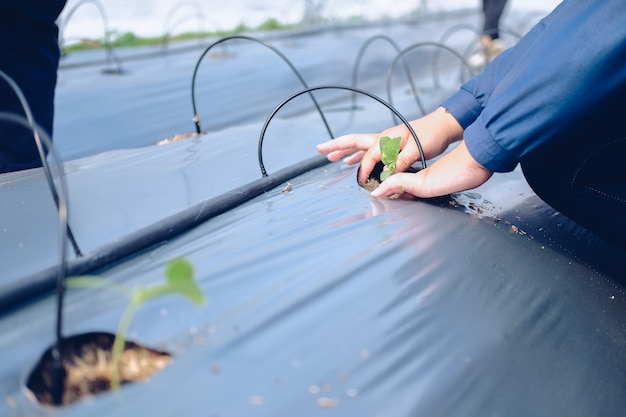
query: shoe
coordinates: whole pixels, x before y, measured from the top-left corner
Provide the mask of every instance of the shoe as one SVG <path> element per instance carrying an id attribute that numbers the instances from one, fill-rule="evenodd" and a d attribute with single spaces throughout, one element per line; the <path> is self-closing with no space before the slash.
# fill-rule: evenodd
<path id="1" fill-rule="evenodd" d="M 468 65 L 474 69 L 474 70 L 478 70 L 483 69 L 487 62 L 487 58 L 484 52 L 483 51 L 479 51 L 468 58 Z"/>
<path id="2" fill-rule="evenodd" d="M 479 42 L 481 47 L 480 51 L 474 54 L 468 59 L 468 63 L 472 68 L 477 69 L 483 69 L 494 58 L 504 50 L 504 46 L 500 39 L 492 39 L 488 36 L 481 36 Z"/>
<path id="3" fill-rule="evenodd" d="M 501 40 L 499 39 L 495 39 L 490 42 L 489 42 L 485 48 L 488 59 L 490 61 L 504 50 L 504 46 Z"/>

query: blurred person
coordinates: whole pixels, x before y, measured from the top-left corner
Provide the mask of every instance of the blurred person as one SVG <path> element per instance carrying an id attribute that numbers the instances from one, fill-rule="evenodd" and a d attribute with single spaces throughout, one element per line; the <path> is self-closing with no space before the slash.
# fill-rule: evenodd
<path id="1" fill-rule="evenodd" d="M 592 2 L 585 0 L 565 0 L 536 25 L 514 46 L 501 53 L 482 72 L 471 79 L 431 113 L 410 123 L 421 142 L 426 160 L 443 155 L 417 174 L 403 172 L 419 159 L 419 151 L 406 126 L 398 125 L 376 134 L 349 134 L 318 145 L 318 152 L 328 155 L 329 160 L 343 159 L 346 164 L 360 163 L 357 182 L 364 183 L 380 159 L 379 140 L 381 136 L 402 137 L 401 148 L 396 168 L 399 173 L 391 176 L 372 192 L 374 197 L 392 196 L 429 198 L 475 188 L 488 181 L 494 172 L 510 172 L 519 165 L 530 186 L 541 199 L 563 214 L 600 237 L 626 249 L 626 131 L 624 102 L 626 95 L 626 2 L 619 0 Z M 444 153 L 452 143 L 459 143 L 448 152 Z"/>
<path id="2" fill-rule="evenodd" d="M 480 52 L 471 56 L 469 60 L 469 64 L 474 67 L 479 67 L 483 66 L 492 60 L 496 56 L 505 49 L 500 39 L 499 26 L 501 17 L 508 0 L 482 0 L 483 27 L 481 35 L 479 39 Z"/>
<path id="3" fill-rule="evenodd" d="M 58 42 L 58 27 L 55 23 L 67 0 L 0 0 L 0 69 L 15 81 L 22 91 L 30 107 L 36 122 L 52 137 L 54 109 L 54 98 L 60 54 Z M 0 174 L 20 170 L 42 166 L 32 132 L 14 123 L 0 121 Z M 14 92 L 4 80 L 0 78 L 0 111 L 25 115 L 22 106 Z"/>

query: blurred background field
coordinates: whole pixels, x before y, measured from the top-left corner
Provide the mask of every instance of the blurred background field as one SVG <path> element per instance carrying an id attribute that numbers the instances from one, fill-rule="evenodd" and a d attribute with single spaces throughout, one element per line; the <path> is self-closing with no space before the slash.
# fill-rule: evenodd
<path id="1" fill-rule="evenodd" d="M 59 21 L 64 42 L 68 44 L 79 43 L 82 39 L 103 40 L 105 31 L 109 33 L 112 42 L 118 39 L 131 44 L 139 38 L 159 39 L 166 35 L 208 33 L 224 34 L 247 29 L 270 29 L 299 26 L 356 22 L 369 22 L 392 19 L 418 19 L 443 13 L 472 10 L 478 11 L 481 3 L 477 0 L 318 0 L 277 0 L 270 2 L 258 0 L 234 0 L 227 2 L 212 0 L 183 0 L 176 2 L 164 0 L 69 0 Z M 509 10 L 546 12 L 551 10 L 561 1 L 557 0 L 511 0 L 507 6 Z"/>

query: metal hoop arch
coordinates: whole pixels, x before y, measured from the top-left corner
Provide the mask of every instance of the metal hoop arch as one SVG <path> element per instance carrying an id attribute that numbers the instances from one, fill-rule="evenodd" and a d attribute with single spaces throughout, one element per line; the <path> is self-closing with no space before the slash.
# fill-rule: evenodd
<path id="1" fill-rule="evenodd" d="M 397 54 L 401 53 L 401 49 L 397 43 L 391 38 L 385 35 L 374 35 L 365 41 L 359 50 L 353 67 L 351 87 L 356 88 L 358 73 L 362 58 L 367 48 L 376 40 L 384 40 L 394 48 Z M 416 90 L 412 76 L 409 68 L 405 61 L 403 61 L 404 68 L 412 90 L 415 94 Z M 357 93 L 352 93 L 352 108 L 356 110 L 356 99 Z M 421 101 L 419 105 L 421 106 Z"/>
<path id="2" fill-rule="evenodd" d="M 473 46 L 477 41 L 480 35 L 480 31 L 474 26 L 466 23 L 459 23 L 449 28 L 440 38 L 439 43 L 440 43 L 445 45 L 448 39 L 453 35 L 458 32 L 462 30 L 468 30 L 474 34 L 474 36 L 471 43 L 467 45 L 463 56 L 466 60 Z M 437 49 L 433 58 L 433 79 L 435 88 L 441 88 L 440 82 L 439 75 L 437 70 L 439 59 L 441 55 L 441 49 Z"/>
<path id="3" fill-rule="evenodd" d="M 56 287 L 57 293 L 55 336 L 56 340 L 53 349 L 52 354 L 54 361 L 53 402 L 56 404 L 61 404 L 63 370 L 61 363 L 62 354 L 61 349 L 63 314 L 62 315 L 65 290 L 65 286 L 64 282 L 66 270 L 68 231 L 68 222 L 67 187 L 64 174 L 60 160 L 52 144 L 51 140 L 44 130 L 34 124 L 31 120 L 13 113 L 5 112 L 0 112 L 0 121 L 10 122 L 15 123 L 29 130 L 33 130 L 35 136 L 39 138 L 48 149 L 51 156 L 57 163 L 59 173 L 58 177 L 59 181 L 59 188 L 56 201 L 59 224 L 59 263 L 57 267 Z"/>
<path id="4" fill-rule="evenodd" d="M 264 137 L 269 124 L 273 118 L 281 108 L 293 99 L 303 94 L 312 92 L 317 90 L 330 89 L 337 89 L 350 91 L 368 96 L 386 107 L 402 121 L 410 132 L 419 150 L 422 167 L 426 168 L 427 166 L 422 147 L 417 135 L 408 121 L 404 116 L 390 104 L 379 97 L 367 91 L 352 87 L 337 85 L 321 85 L 323 86 L 308 87 L 291 95 L 278 105 L 271 113 L 266 120 L 261 131 L 258 144 L 258 156 L 259 166 L 263 177 L 267 177 L 268 175 L 263 162 L 262 150 Z"/>
<path id="5" fill-rule="evenodd" d="M 465 58 L 452 48 L 437 42 L 421 42 L 412 45 L 406 48 L 398 54 L 390 66 L 388 71 L 387 86 L 387 91 L 389 103 L 393 106 L 391 90 L 391 82 L 394 70 L 398 60 L 408 53 L 418 48 L 426 47 L 428 46 L 446 50 L 450 52 L 460 60 L 462 64 L 469 72 L 471 77 L 474 74 L 473 71 L 467 62 Z M 427 114 L 425 110 L 421 105 L 421 102 L 417 101 L 419 107 L 423 115 Z M 395 116 L 394 121 L 395 123 Z"/>
<path id="6" fill-rule="evenodd" d="M 108 73 L 119 73 L 117 74 L 123 73 L 121 61 L 114 51 L 110 43 L 109 37 L 110 33 L 108 17 L 104 6 L 99 0 L 81 0 L 72 7 L 62 20 L 62 24 L 59 30 L 59 47 L 62 48 L 64 43 L 64 33 L 67 25 L 76 11 L 82 6 L 90 3 L 94 5 L 100 14 L 104 28 L 104 45 L 106 52 L 107 62 L 113 61 L 117 68 L 113 71 L 105 71 Z"/>
<path id="7" fill-rule="evenodd" d="M 276 48 L 268 43 L 253 37 L 242 35 L 235 35 L 227 37 L 221 39 L 208 46 L 200 56 L 195 66 L 192 79 L 191 93 L 193 112 L 193 119 L 197 134 L 202 133 L 200 118 L 197 111 L 195 96 L 195 85 L 197 73 L 201 62 L 208 52 L 217 45 L 230 40 L 236 39 L 240 39 L 255 42 L 271 50 L 279 56 L 290 68 L 297 77 L 303 86 L 303 87 L 307 88 L 308 86 L 303 78 L 296 68 L 288 59 L 285 55 Z M 316 108 L 319 113 L 328 132 L 331 137 L 333 136 L 332 132 L 324 115 L 318 103 L 312 94 L 309 94 Z"/>
<path id="8" fill-rule="evenodd" d="M 199 3 L 192 1 L 183 1 L 172 7 L 166 17 L 163 28 L 162 53 L 165 53 L 168 45 L 171 32 L 179 25 L 193 18 L 196 18 L 198 22 L 198 33 L 200 33 L 200 24 L 206 17 L 203 12 Z M 187 15 L 179 19 L 172 24 L 172 20 L 176 13 L 176 12 L 184 8 L 189 8 L 193 9 L 193 14 Z"/>
<path id="9" fill-rule="evenodd" d="M 29 129 L 32 130 L 34 139 L 39 155 L 46 180 L 56 206 L 59 210 L 60 202 L 59 192 L 53 180 L 53 177 L 48 163 L 47 162 L 44 146 L 50 153 L 52 150 L 52 142 L 42 129 L 38 128 L 29 105 L 22 91 L 12 78 L 0 70 L 0 78 L 4 79 L 14 92 L 21 104 L 25 114 L 25 118 L 28 123 Z M 67 234 L 73 247 L 76 256 L 83 256 L 68 223 L 67 228 Z M 42 137 L 45 136 L 39 133 L 44 132 L 47 140 L 42 143 Z M 56 157 L 59 164 L 61 158 Z M 21 124 L 19 121 L 15 123 Z"/>

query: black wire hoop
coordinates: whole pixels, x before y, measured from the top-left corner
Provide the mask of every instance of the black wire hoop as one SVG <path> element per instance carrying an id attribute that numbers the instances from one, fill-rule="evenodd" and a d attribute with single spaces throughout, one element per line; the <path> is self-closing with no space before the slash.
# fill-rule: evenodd
<path id="1" fill-rule="evenodd" d="M 262 148 L 265 134 L 270 122 L 280 109 L 293 99 L 303 94 L 319 90 L 330 89 L 337 89 L 349 91 L 367 96 L 383 105 L 402 121 L 402 122 L 409 130 L 419 150 L 422 167 L 426 168 L 427 166 L 420 140 L 406 118 L 396 109 L 390 104 L 379 97 L 367 91 L 353 87 L 337 85 L 323 85 L 321 86 L 309 87 L 295 93 L 284 100 L 273 110 L 266 120 L 261 131 L 258 144 L 258 156 L 259 166 L 263 177 L 267 177 L 268 175 L 263 162 Z"/>
<path id="2" fill-rule="evenodd" d="M 197 73 L 201 62 L 208 52 L 214 47 L 224 42 L 235 39 L 245 40 L 255 42 L 269 49 L 278 55 L 290 68 L 297 77 L 303 86 L 303 87 L 307 88 L 308 86 L 304 79 L 299 72 L 286 56 L 276 48 L 268 43 L 253 37 L 242 35 L 236 35 L 227 37 L 221 39 L 208 46 L 200 56 L 195 66 L 192 79 L 191 94 L 193 113 L 193 120 L 195 124 L 196 132 L 198 134 L 202 133 L 200 118 L 197 111 L 195 96 L 195 85 Z M 316 108 L 319 113 L 328 132 L 331 137 L 333 136 L 326 119 L 318 103 L 312 94 L 309 94 Z"/>
<path id="3" fill-rule="evenodd" d="M 29 128 L 33 133 L 34 140 L 37 148 L 47 182 L 49 188 L 57 208 L 59 207 L 59 192 L 54 183 L 52 174 L 46 158 L 46 151 L 52 151 L 52 141 L 46 134 L 43 145 L 41 132 L 45 133 L 42 129 L 38 128 L 29 105 L 22 91 L 12 78 L 0 70 L 0 78 L 4 79 L 14 92 L 21 104 L 25 114 L 25 120 L 27 121 Z M 83 256 L 68 223 L 67 226 L 67 234 L 73 247 L 76 256 Z M 5 118 L 5 120 L 21 124 L 14 119 L 10 120 Z M 60 164 L 60 158 L 56 155 L 57 164 Z"/>
<path id="4" fill-rule="evenodd" d="M 452 48 L 444 44 L 436 42 L 421 42 L 409 46 L 404 49 L 395 57 L 388 70 L 387 85 L 387 93 L 389 102 L 392 106 L 391 82 L 395 68 L 399 60 L 412 51 L 419 48 L 430 47 L 436 48 L 436 51 L 444 50 L 448 51 L 457 58 L 458 58 L 462 65 L 469 73 L 471 78 L 474 74 L 474 72 L 464 57 Z M 420 100 L 415 100 L 423 115 L 427 114 Z M 415 98 L 419 95 L 415 92 Z"/>
<path id="5" fill-rule="evenodd" d="M 52 141 L 43 129 L 35 125 L 28 119 L 13 113 L 5 112 L 0 112 L 0 121 L 14 123 L 29 130 L 33 130 L 34 134 L 43 142 L 52 158 L 58 167 L 58 179 L 59 187 L 56 200 L 59 224 L 59 263 L 56 269 L 56 293 L 57 295 L 55 337 L 56 341 L 52 351 L 54 363 L 53 375 L 54 377 L 52 395 L 54 404 L 61 404 L 61 398 L 63 390 L 63 383 L 64 373 L 61 361 L 62 356 L 61 347 L 63 319 L 63 306 L 65 290 L 66 263 L 67 259 L 68 223 L 67 186 L 63 169 L 60 163 L 60 159 L 52 145 Z"/>
<path id="6" fill-rule="evenodd" d="M 363 57 L 367 48 L 377 40 L 384 41 L 386 42 L 395 50 L 396 54 L 400 54 L 402 50 L 396 42 L 390 36 L 378 34 L 371 37 L 364 42 L 359 50 L 353 66 L 351 87 L 356 88 L 357 84 L 358 71 Z M 403 66 L 413 94 L 415 94 L 416 99 L 421 109 L 422 106 L 417 95 L 417 91 L 410 69 L 405 61 L 403 61 Z M 356 99 L 357 93 L 352 93 L 352 108 L 356 110 Z"/>
<path id="7" fill-rule="evenodd" d="M 91 4 L 95 6 L 99 13 L 102 21 L 104 31 L 103 35 L 105 52 L 106 52 L 106 64 L 112 63 L 116 66 L 113 68 L 105 68 L 102 72 L 106 74 L 123 74 L 122 62 L 118 55 L 115 52 L 110 40 L 110 36 L 112 32 L 109 25 L 109 20 L 107 15 L 105 6 L 98 0 L 80 0 L 63 16 L 60 22 L 59 35 L 59 43 L 61 50 L 65 45 L 66 38 L 65 35 L 66 28 L 76 11 L 83 6 L 87 4 Z"/>

